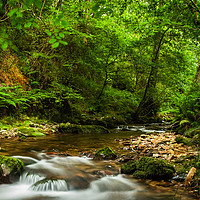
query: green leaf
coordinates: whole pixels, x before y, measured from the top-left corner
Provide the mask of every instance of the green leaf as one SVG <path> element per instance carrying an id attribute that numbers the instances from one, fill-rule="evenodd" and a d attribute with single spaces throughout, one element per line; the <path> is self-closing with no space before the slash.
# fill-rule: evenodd
<path id="1" fill-rule="evenodd" d="M 6 99 L 5 102 L 6 103 L 10 105 L 13 105 L 15 108 L 16 106 L 15 102 L 9 99 Z"/>
<path id="2" fill-rule="evenodd" d="M 7 42 L 3 42 L 5 43 L 1 45 L 3 46 L 1 46 L 3 50 L 6 50 L 8 46 L 8 43 Z"/>
<path id="3" fill-rule="evenodd" d="M 69 44 L 65 41 L 61 41 L 61 39 L 59 42 L 64 45 L 68 45 Z"/>
<path id="4" fill-rule="evenodd" d="M 33 23 L 29 22 L 25 24 L 24 27 L 25 28 L 30 28 L 32 24 Z"/>
<path id="5" fill-rule="evenodd" d="M 57 42 L 52 45 L 53 48 L 57 48 L 59 46 L 59 42 Z"/>
<path id="6" fill-rule="evenodd" d="M 17 10 L 15 9 L 13 9 L 9 11 L 7 15 L 11 17 L 12 16 L 16 13 Z"/>
<path id="7" fill-rule="evenodd" d="M 64 33 L 59 33 L 59 35 L 62 39 L 63 38 L 65 37 Z"/>
<path id="8" fill-rule="evenodd" d="M 52 34 L 48 29 L 45 29 L 45 33 L 49 36 L 53 35 Z"/>
<path id="9" fill-rule="evenodd" d="M 57 41 L 57 39 L 51 38 L 49 41 L 50 45 L 51 44 Z"/>

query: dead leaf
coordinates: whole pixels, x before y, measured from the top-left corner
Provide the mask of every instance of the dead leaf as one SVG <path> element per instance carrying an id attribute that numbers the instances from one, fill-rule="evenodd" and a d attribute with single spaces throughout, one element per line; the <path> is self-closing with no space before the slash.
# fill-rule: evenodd
<path id="1" fill-rule="evenodd" d="M 190 181 L 191 182 L 193 177 L 194 177 L 196 170 L 196 168 L 194 167 L 192 167 L 189 172 L 185 180 L 185 185 L 188 186 L 190 185 Z"/>

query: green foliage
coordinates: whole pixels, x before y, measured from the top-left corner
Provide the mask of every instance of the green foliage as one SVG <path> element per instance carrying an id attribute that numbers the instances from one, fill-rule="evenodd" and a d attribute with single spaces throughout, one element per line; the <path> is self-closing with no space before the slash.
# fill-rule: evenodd
<path id="1" fill-rule="evenodd" d="M 11 110 L 12 111 L 14 112 L 17 111 L 20 107 L 23 111 L 24 108 L 27 108 L 29 100 L 25 97 L 24 96 L 25 92 L 20 88 L 22 87 L 16 86 L 12 87 L 8 86 L 4 86 L 0 87 L 0 108 L 1 110 L 7 112 L 7 110 L 9 115 Z"/>
<path id="2" fill-rule="evenodd" d="M 178 144 L 182 143 L 186 145 L 191 145 L 191 143 L 190 139 L 189 139 L 185 137 L 176 137 L 175 140 Z"/>
<path id="3" fill-rule="evenodd" d="M 118 90 L 111 87 L 106 87 L 104 94 L 98 103 L 98 109 L 103 112 L 106 112 L 107 109 L 111 109 L 114 111 L 116 111 L 121 114 L 126 114 L 128 118 L 128 113 L 129 113 L 133 112 L 136 107 L 138 103 L 137 95 L 133 95 L 131 92 L 127 91 Z M 125 105 L 127 106 L 124 106 Z"/>
<path id="4" fill-rule="evenodd" d="M 171 113 L 173 113 L 175 118 L 174 121 L 179 120 L 180 122 L 180 126 L 190 125 L 191 126 L 198 126 L 199 122 L 200 104 L 200 98 L 199 100 L 200 93 L 199 86 L 192 86 L 191 89 L 182 94 L 178 93 L 177 92 L 176 96 L 172 96 L 171 100 L 173 105 L 175 109 L 174 110 L 170 110 Z"/>
<path id="5" fill-rule="evenodd" d="M 185 126 L 184 120 L 188 120 L 190 124 L 199 123 L 199 88 L 191 90 L 194 79 L 195 71 L 199 62 L 199 50 L 198 17 L 195 19 L 194 6 L 189 1 L 186 5 L 183 1 L 169 1 L 165 0 L 160 4 L 156 1 L 149 0 L 140 2 L 134 1 L 71 1 L 55 1 L 25 0 L 20 2 L 15 0 L 4 1 L 0 0 L 0 47 L 4 53 L 10 52 L 18 57 L 21 72 L 30 81 L 26 88 L 0 88 L 0 105 L 3 115 L 17 113 L 35 114 L 59 121 L 87 113 L 104 115 L 108 113 L 126 116 L 126 119 L 131 119 L 131 113 L 136 113 L 146 120 L 146 116 L 155 115 L 159 108 L 165 111 L 173 108 L 176 119 L 181 120 L 181 125 Z M 3 57 L 1 61 L 2 68 L 5 68 Z M 196 6 L 200 6 L 197 1 Z"/>

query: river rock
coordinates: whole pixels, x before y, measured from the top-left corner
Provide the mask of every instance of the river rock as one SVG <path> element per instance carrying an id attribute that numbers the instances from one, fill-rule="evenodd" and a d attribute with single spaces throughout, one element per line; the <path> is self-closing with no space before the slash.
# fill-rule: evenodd
<path id="1" fill-rule="evenodd" d="M 142 157 L 137 161 L 130 161 L 122 166 L 121 171 L 122 173 L 129 174 L 133 174 L 134 179 L 135 178 L 152 179 L 162 179 L 166 180 L 172 178 L 175 171 L 174 167 L 166 162 L 166 161 L 155 158 L 145 157 L 146 156 Z"/>
<path id="2" fill-rule="evenodd" d="M 61 123 L 58 129 L 59 132 L 64 133 L 71 133 L 78 134 L 82 133 L 86 134 L 91 133 L 109 133 L 108 129 L 102 126 L 98 125 L 80 125 L 65 123 Z"/>
<path id="3" fill-rule="evenodd" d="M 24 165 L 22 161 L 18 159 L 12 157 L 4 156 L 0 155 L 0 184 L 9 183 L 10 183 L 17 180 L 21 174 L 23 170 Z"/>
<path id="4" fill-rule="evenodd" d="M 117 158 L 117 156 L 113 150 L 109 147 L 105 147 L 105 148 L 98 150 L 95 154 L 94 159 L 103 160 L 112 160 Z"/>

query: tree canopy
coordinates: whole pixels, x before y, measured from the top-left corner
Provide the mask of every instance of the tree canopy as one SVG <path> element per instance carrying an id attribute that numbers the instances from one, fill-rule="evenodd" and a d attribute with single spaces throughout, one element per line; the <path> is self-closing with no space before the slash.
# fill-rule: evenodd
<path id="1" fill-rule="evenodd" d="M 165 119 L 173 116 L 180 120 L 188 120 L 191 124 L 200 122 L 200 94 L 199 86 L 200 74 L 199 63 L 200 1 L 196 0 L 142 0 L 138 1 L 106 0 L 47 0 L 0 0 L 0 82 L 0 106 L 2 116 L 21 113 L 32 114 L 58 121 L 67 121 L 73 118 L 83 120 L 85 115 L 104 116 L 109 115 L 117 117 L 122 116 L 125 120 L 132 121 L 144 120 L 161 116 Z"/>

